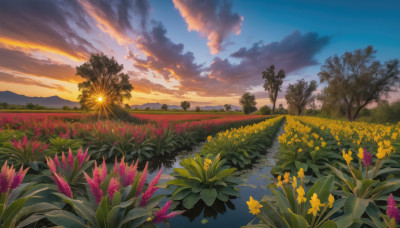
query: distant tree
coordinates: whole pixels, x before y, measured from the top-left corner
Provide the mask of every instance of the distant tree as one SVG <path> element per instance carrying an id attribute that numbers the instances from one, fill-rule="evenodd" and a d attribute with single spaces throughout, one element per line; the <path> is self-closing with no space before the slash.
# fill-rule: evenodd
<path id="1" fill-rule="evenodd" d="M 272 113 L 276 112 L 275 111 L 275 106 L 279 90 L 280 91 L 281 91 L 281 87 L 283 82 L 283 80 L 286 76 L 285 72 L 281 69 L 276 75 L 275 72 L 275 67 L 276 66 L 272 65 L 264 71 L 262 73 L 262 78 L 265 79 L 264 88 L 265 90 L 269 92 L 269 97 L 273 105 L 272 108 Z"/>
<path id="2" fill-rule="evenodd" d="M 225 104 L 224 107 L 226 111 L 231 111 L 232 109 L 231 105 L 229 104 Z"/>
<path id="3" fill-rule="evenodd" d="M 117 107 L 114 104 L 121 105 L 125 99 L 130 99 L 133 87 L 129 81 L 129 76 L 125 73 L 122 72 L 124 68 L 123 65 L 118 64 L 114 58 L 110 58 L 103 54 L 92 54 L 88 62 L 76 67 L 77 72 L 76 75 L 81 77 L 85 80 L 77 85 L 80 92 L 78 98 L 82 107 L 89 107 L 94 109 L 100 113 L 103 112 L 107 115 L 108 112 L 112 111 L 113 107 Z"/>
<path id="4" fill-rule="evenodd" d="M 352 52 L 346 52 L 340 58 L 336 55 L 333 57 L 329 57 L 321 68 L 321 72 L 318 74 L 321 82 L 329 84 L 323 90 L 324 100 L 329 103 L 339 103 L 344 104 L 346 116 L 349 121 L 354 121 L 357 117 L 360 111 L 369 104 L 374 101 L 378 101 L 389 92 L 392 91 L 399 77 L 399 60 L 395 59 L 386 62 L 382 65 L 380 61 L 375 61 L 375 51 L 371 45 L 363 49 L 358 49 Z"/>
<path id="5" fill-rule="evenodd" d="M 260 114 L 263 115 L 270 115 L 271 113 L 271 108 L 269 106 L 265 105 L 266 106 L 262 106 L 259 110 Z"/>
<path id="6" fill-rule="evenodd" d="M 78 106 L 77 108 L 76 106 L 72 109 L 76 111 L 77 109 L 78 111 Z"/>
<path id="7" fill-rule="evenodd" d="M 34 110 L 35 109 L 37 105 L 36 105 L 32 103 L 27 103 L 26 106 L 27 110 L 28 109 Z"/>
<path id="8" fill-rule="evenodd" d="M 312 93 L 316 90 L 317 86 L 317 82 L 313 80 L 309 83 L 307 82 L 303 79 L 297 81 L 297 83 L 293 84 L 289 84 L 289 85 L 287 89 L 285 97 L 289 106 L 289 111 L 294 114 L 297 115 L 301 115 L 305 108 L 310 102 L 312 97 Z"/>
<path id="9" fill-rule="evenodd" d="M 247 115 L 257 110 L 256 105 L 257 104 L 255 100 L 255 96 L 250 94 L 251 93 L 247 92 L 243 94 L 239 101 L 242 106 L 243 110 L 243 112 Z"/>
<path id="10" fill-rule="evenodd" d="M 126 110 L 130 110 L 131 108 L 129 104 L 125 104 L 124 107 Z"/>
<path id="11" fill-rule="evenodd" d="M 161 109 L 162 110 L 163 110 L 167 111 L 168 109 L 168 105 L 166 104 L 162 104 Z"/>
<path id="12" fill-rule="evenodd" d="M 9 104 L 5 102 L 4 102 L 0 104 L 0 109 L 8 109 L 9 108 Z"/>
<path id="13" fill-rule="evenodd" d="M 145 111 L 149 111 L 150 109 L 150 107 L 146 107 L 145 110 Z"/>
<path id="14" fill-rule="evenodd" d="M 68 106 L 63 106 L 62 109 L 65 110 L 70 110 L 72 109 Z"/>
<path id="15" fill-rule="evenodd" d="M 182 109 L 186 111 L 189 107 L 190 109 L 190 103 L 186 101 L 182 101 L 184 102 L 181 102 L 181 105 Z"/>
<path id="16" fill-rule="evenodd" d="M 195 110 L 196 112 L 200 112 L 201 110 L 202 109 L 198 106 L 196 106 Z"/>

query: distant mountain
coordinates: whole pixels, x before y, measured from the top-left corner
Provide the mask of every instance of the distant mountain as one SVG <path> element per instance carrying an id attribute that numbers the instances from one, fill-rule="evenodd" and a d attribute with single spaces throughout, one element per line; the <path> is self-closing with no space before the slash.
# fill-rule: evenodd
<path id="1" fill-rule="evenodd" d="M 64 99 L 57 96 L 45 97 L 31 97 L 23 95 L 21 95 L 8 91 L 0 91 L 0 103 L 2 102 L 6 102 L 9 104 L 21 105 L 25 105 L 28 103 L 38 104 L 39 105 L 51 108 L 61 108 L 64 106 L 68 106 L 71 108 L 75 107 L 79 107 L 79 103 Z"/>
<path id="2" fill-rule="evenodd" d="M 142 105 L 132 105 L 131 108 L 133 109 L 137 108 L 140 109 L 144 109 L 148 108 L 153 109 L 161 109 L 162 104 L 158 103 L 146 103 Z M 224 109 L 224 107 L 223 105 L 220 105 L 216 106 L 205 106 L 199 108 L 202 110 L 217 110 Z M 170 110 L 175 109 L 182 109 L 181 106 L 175 105 L 168 105 L 168 109 Z M 241 107 L 232 105 L 232 110 L 241 110 Z M 195 109 L 195 105 L 194 107 L 189 108 L 193 110 Z"/>

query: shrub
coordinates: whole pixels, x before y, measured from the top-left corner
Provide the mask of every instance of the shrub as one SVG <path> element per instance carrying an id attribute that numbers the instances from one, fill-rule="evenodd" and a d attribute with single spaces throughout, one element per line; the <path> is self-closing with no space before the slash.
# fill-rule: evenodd
<path id="1" fill-rule="evenodd" d="M 271 108 L 269 106 L 265 105 L 266 106 L 262 106 L 259 110 L 260 114 L 263 115 L 270 115 L 271 113 Z"/>

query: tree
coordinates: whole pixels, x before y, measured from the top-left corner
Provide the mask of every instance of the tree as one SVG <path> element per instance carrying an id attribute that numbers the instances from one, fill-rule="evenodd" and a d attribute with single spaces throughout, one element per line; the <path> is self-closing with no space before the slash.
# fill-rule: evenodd
<path id="1" fill-rule="evenodd" d="M 182 109 L 186 111 L 189 107 L 190 109 L 190 103 L 186 101 L 182 101 L 184 102 L 181 102 L 181 105 Z"/>
<path id="2" fill-rule="evenodd" d="M 163 104 L 161 107 L 161 110 L 163 110 L 167 111 L 168 109 L 168 108 L 167 104 Z"/>
<path id="3" fill-rule="evenodd" d="M 336 55 L 333 57 L 329 57 L 321 68 L 321 71 L 318 75 L 322 83 L 327 83 L 327 87 L 323 89 L 323 100 L 329 103 L 335 103 L 344 104 L 346 116 L 349 121 L 354 121 L 362 109 L 374 101 L 378 102 L 381 98 L 393 89 L 399 77 L 399 60 L 396 59 L 388 61 L 383 64 L 375 60 L 375 51 L 371 45 L 363 49 L 358 49 L 352 52 L 346 52 L 340 58 Z"/>
<path id="4" fill-rule="evenodd" d="M 272 110 L 273 114 L 275 111 L 275 106 L 279 90 L 280 91 L 281 91 L 281 87 L 283 82 L 283 80 L 286 76 L 285 72 L 281 69 L 276 75 L 275 72 L 275 67 L 276 66 L 272 65 L 264 71 L 262 73 L 262 78 L 265 79 L 264 88 L 265 90 L 269 92 L 269 97 L 273 105 Z"/>
<path id="5" fill-rule="evenodd" d="M 123 65 L 118 64 L 114 58 L 110 58 L 103 54 L 92 54 L 89 60 L 76 68 L 77 72 L 76 74 L 86 80 L 78 84 L 78 88 L 81 93 L 78 97 L 80 103 L 82 107 L 87 107 L 92 108 L 99 112 L 99 116 L 103 112 L 107 117 L 115 105 L 121 105 L 124 100 L 131 98 L 131 92 L 133 88 L 129 81 L 129 76 L 125 73 L 122 72 L 124 68 Z"/>
<path id="6" fill-rule="evenodd" d="M 230 104 L 225 104 L 224 107 L 226 111 L 231 111 L 232 108 Z"/>
<path id="7" fill-rule="evenodd" d="M 195 110 L 196 112 L 200 112 L 201 110 L 202 109 L 198 106 L 196 106 Z"/>
<path id="8" fill-rule="evenodd" d="M 68 106 L 63 106 L 62 109 L 65 110 L 70 110 L 72 109 Z"/>
<path id="9" fill-rule="evenodd" d="M 252 112 L 256 111 L 257 110 L 256 105 L 257 104 L 255 100 L 255 96 L 250 94 L 251 93 L 247 92 L 243 94 L 239 101 L 242 106 L 243 110 L 243 112 L 247 115 Z"/>
<path id="10" fill-rule="evenodd" d="M 285 97 L 287 101 L 289 107 L 289 111 L 294 114 L 297 115 L 301 115 L 305 108 L 311 101 L 312 97 L 312 93 L 316 90 L 317 86 L 317 82 L 313 80 L 309 83 L 307 82 L 303 79 L 297 81 L 297 83 L 293 84 L 289 84 L 288 88 L 287 89 Z"/>
<path id="11" fill-rule="evenodd" d="M 269 106 L 265 105 L 266 106 L 262 106 L 259 110 L 260 114 L 263 115 L 270 115 L 271 113 L 271 108 Z"/>
<path id="12" fill-rule="evenodd" d="M 130 110 L 131 108 L 129 104 L 125 104 L 124 108 L 127 110 Z"/>

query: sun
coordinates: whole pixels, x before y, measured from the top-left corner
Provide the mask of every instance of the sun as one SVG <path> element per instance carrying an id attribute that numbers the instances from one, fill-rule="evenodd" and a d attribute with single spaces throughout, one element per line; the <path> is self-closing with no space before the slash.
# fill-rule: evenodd
<path id="1" fill-rule="evenodd" d="M 103 98 L 102 97 L 98 97 L 98 102 L 102 102 L 103 100 Z"/>

